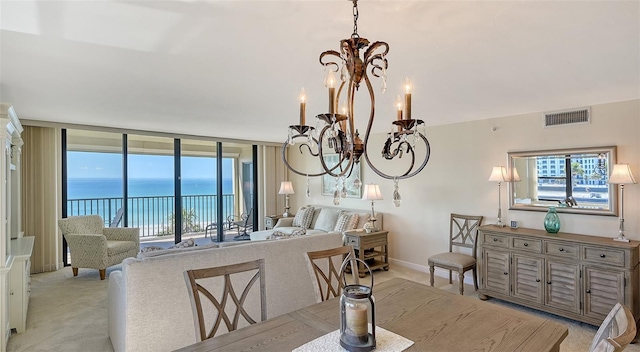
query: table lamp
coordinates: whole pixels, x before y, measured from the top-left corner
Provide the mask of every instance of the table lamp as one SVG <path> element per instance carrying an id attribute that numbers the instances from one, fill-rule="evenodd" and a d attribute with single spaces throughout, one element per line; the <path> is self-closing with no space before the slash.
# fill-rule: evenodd
<path id="1" fill-rule="evenodd" d="M 279 194 L 284 194 L 285 196 L 285 211 L 283 215 L 283 217 L 289 217 L 289 208 L 290 210 L 289 203 L 289 195 L 295 193 L 291 181 L 282 181 L 281 184 L 279 191 Z"/>
<path id="2" fill-rule="evenodd" d="M 368 234 L 373 231 L 377 231 L 375 225 L 376 217 L 375 219 L 374 202 L 376 200 L 382 200 L 383 198 L 378 184 L 365 184 L 364 189 L 362 200 L 371 200 L 371 207 L 372 207 L 370 219 L 363 227 Z"/>
<path id="3" fill-rule="evenodd" d="M 502 223 L 501 208 L 501 183 L 508 180 L 507 174 L 505 168 L 502 166 L 494 166 L 491 174 L 488 180 L 492 182 L 498 182 L 498 188 L 499 192 L 498 201 L 498 208 L 497 221 L 496 225 L 502 227 L 506 226 Z"/>
<path id="4" fill-rule="evenodd" d="M 621 208 L 620 217 L 619 234 L 617 238 L 614 238 L 615 241 L 626 242 L 630 241 L 625 237 L 624 228 L 624 184 L 635 184 L 636 182 L 633 176 L 630 168 L 628 164 L 615 164 L 609 179 L 608 183 L 613 184 L 620 184 L 620 194 L 621 202 L 620 200 Z"/>

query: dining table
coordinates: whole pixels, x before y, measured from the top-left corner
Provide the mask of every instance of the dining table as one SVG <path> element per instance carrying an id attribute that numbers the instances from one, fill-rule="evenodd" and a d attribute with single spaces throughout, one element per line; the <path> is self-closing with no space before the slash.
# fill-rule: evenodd
<path id="1" fill-rule="evenodd" d="M 471 297 L 463 296 L 402 278 L 394 278 L 373 286 L 375 304 L 375 325 L 414 342 L 406 351 L 507 351 L 534 352 L 559 351 L 560 345 L 568 334 L 568 328 L 560 323 L 521 311 Z M 187 346 L 178 350 L 183 352 L 226 351 L 291 351 L 313 340 L 340 329 L 340 299 L 334 298 Z"/>

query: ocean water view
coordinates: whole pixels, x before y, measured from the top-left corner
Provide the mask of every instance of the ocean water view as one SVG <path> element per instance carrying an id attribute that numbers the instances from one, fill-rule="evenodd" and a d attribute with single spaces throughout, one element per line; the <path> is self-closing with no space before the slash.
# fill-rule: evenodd
<path id="1" fill-rule="evenodd" d="M 149 236 L 175 233 L 173 226 L 175 213 L 174 208 L 174 184 L 173 179 L 161 178 L 140 178 L 128 180 L 128 226 L 141 228 L 141 236 Z M 124 214 L 118 213 L 123 207 L 123 183 L 121 179 L 107 178 L 70 178 L 68 182 L 67 199 L 67 216 L 98 214 L 102 216 L 107 227 L 115 220 L 122 227 Z M 204 231 L 207 225 L 217 221 L 217 210 L 216 179 L 182 179 L 183 233 Z M 223 220 L 234 213 L 233 179 L 223 179 Z"/>
<path id="2" fill-rule="evenodd" d="M 123 180 L 111 178 L 69 178 L 67 183 L 68 187 L 67 192 L 67 199 L 112 198 L 122 197 L 123 193 Z M 174 183 L 173 179 L 158 178 L 131 178 L 128 183 L 129 197 L 165 196 L 172 196 L 174 192 Z M 190 179 L 182 178 L 182 195 L 212 195 L 216 194 L 216 179 Z M 223 178 L 223 194 L 233 194 L 233 179 L 227 179 Z"/>

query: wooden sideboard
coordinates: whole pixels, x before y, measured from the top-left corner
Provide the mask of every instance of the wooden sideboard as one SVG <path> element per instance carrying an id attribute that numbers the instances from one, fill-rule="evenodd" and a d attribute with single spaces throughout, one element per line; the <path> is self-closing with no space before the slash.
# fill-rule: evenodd
<path id="1" fill-rule="evenodd" d="M 542 230 L 501 227 L 494 225 L 486 225 L 479 228 L 478 245 L 478 253 L 479 295 L 481 299 L 493 297 L 595 325 L 600 325 L 615 303 L 619 302 L 630 308 L 637 322 L 640 318 L 640 267 L 639 240 L 628 243 L 613 241 L 612 237 L 601 237 L 564 233 L 550 234 Z"/>

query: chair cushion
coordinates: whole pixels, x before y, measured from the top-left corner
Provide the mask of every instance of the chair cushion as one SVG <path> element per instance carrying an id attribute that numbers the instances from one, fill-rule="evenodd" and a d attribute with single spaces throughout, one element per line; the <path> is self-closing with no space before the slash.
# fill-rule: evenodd
<path id="1" fill-rule="evenodd" d="M 293 227 L 300 227 L 308 229 L 310 225 L 313 218 L 314 212 L 314 207 L 302 207 L 298 209 L 298 210 L 293 220 Z"/>
<path id="2" fill-rule="evenodd" d="M 137 246 L 135 242 L 131 241 L 107 241 L 107 252 L 108 256 L 112 256 L 118 254 L 132 250 L 137 251 Z"/>
<path id="3" fill-rule="evenodd" d="M 453 268 L 462 269 L 466 267 L 472 266 L 476 263 L 476 259 L 469 255 L 464 254 L 460 253 L 442 253 L 429 257 L 428 261 L 430 264 L 432 263 L 437 266 L 440 265 Z"/>

